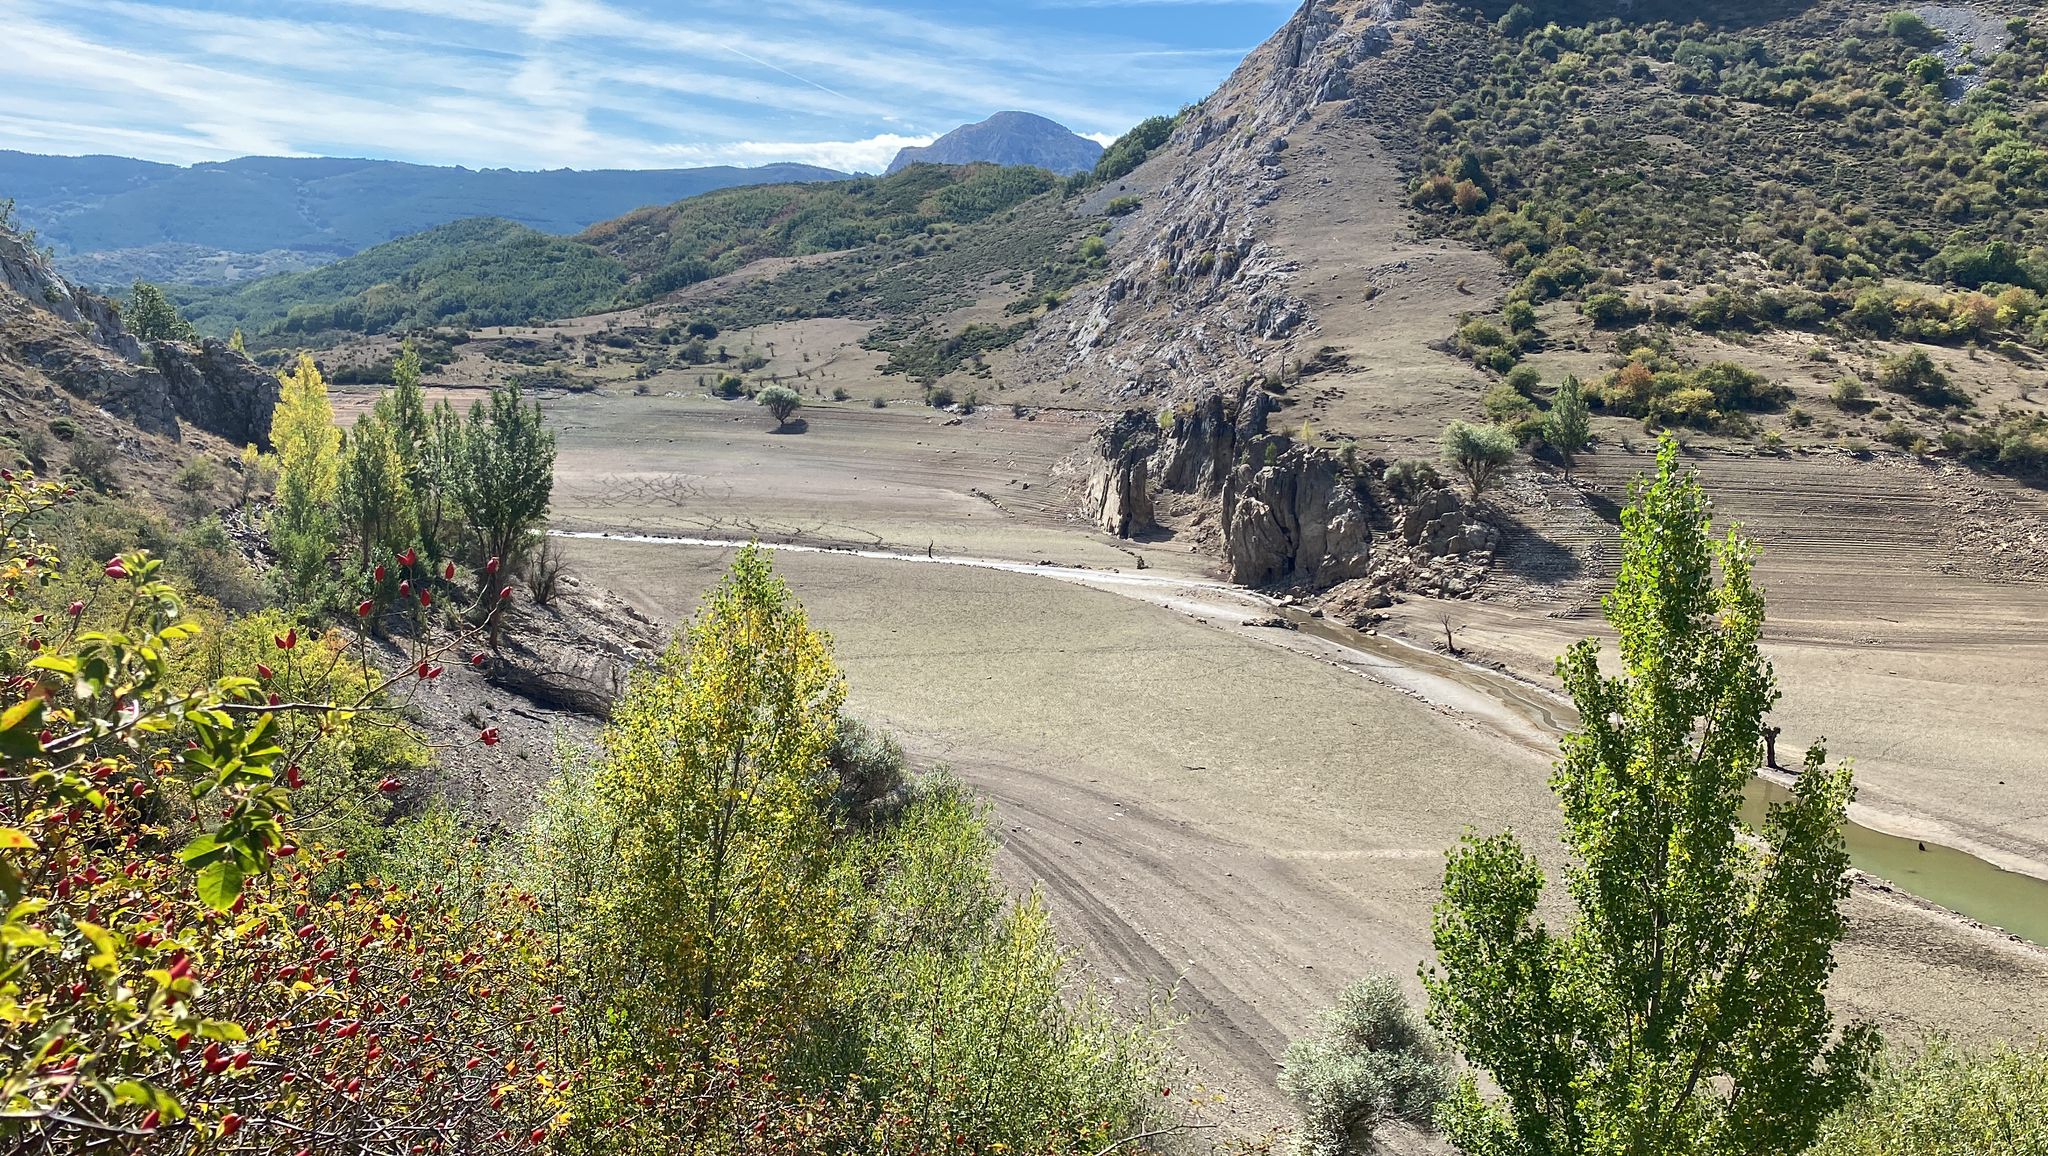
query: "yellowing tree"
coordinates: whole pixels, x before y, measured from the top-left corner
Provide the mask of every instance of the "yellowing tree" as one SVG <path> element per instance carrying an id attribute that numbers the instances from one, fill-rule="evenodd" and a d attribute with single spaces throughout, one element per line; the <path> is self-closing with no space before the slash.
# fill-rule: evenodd
<path id="1" fill-rule="evenodd" d="M 280 473 L 270 528 L 273 544 L 288 572 L 302 589 L 310 582 L 331 544 L 334 526 L 333 504 L 338 490 L 341 433 L 333 424 L 333 412 L 324 380 L 311 356 L 302 353 L 292 373 L 280 375 L 282 394 L 273 416 L 270 437 L 279 461 Z"/>
<path id="2" fill-rule="evenodd" d="M 845 690 L 824 635 L 813 629 L 759 546 L 748 546 L 691 627 L 628 691 L 608 728 L 594 787 L 614 829 L 615 861 L 600 883 L 597 908 L 617 945 L 597 969 L 616 968 L 608 983 L 639 1024 L 642 1043 L 669 1037 L 704 1062 L 713 1057 L 713 1035 L 757 1041 L 789 1037 L 823 1006 L 834 979 L 828 961 L 843 945 L 849 906 L 825 810 L 832 783 L 825 757 Z"/>

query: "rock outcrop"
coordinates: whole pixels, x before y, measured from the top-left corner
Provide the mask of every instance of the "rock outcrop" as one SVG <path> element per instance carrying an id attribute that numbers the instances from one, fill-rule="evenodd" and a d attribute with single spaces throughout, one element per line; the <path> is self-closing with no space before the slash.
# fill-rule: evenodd
<path id="1" fill-rule="evenodd" d="M 1133 409 L 1101 427 L 1094 436 L 1093 447 L 1098 461 L 1090 473 L 1085 498 L 1087 513 L 1102 530 L 1127 540 L 1154 528 L 1154 514 L 1148 478 L 1149 460 L 1159 445 L 1159 427 L 1148 414 Z"/>
<path id="2" fill-rule="evenodd" d="M 1500 538 L 1498 529 L 1478 519 L 1454 489 L 1442 488 L 1424 495 L 1403 517 L 1401 531 L 1404 541 L 1431 558 L 1477 553 L 1491 554 L 1498 546 Z"/>
<path id="3" fill-rule="evenodd" d="M 1167 423 L 1142 410 L 1130 410 L 1098 431 L 1087 489 L 1088 512 L 1103 530 L 1125 538 L 1150 527 L 1154 515 L 1150 482 L 1215 503 L 1220 516 L 1224 564 L 1231 581 L 1252 585 L 1283 583 L 1322 587 L 1363 575 L 1370 566 L 1375 501 L 1359 476 L 1329 453 L 1266 431 L 1270 400 L 1260 391 L 1242 386 L 1231 395 L 1214 394 L 1176 410 Z"/>
<path id="4" fill-rule="evenodd" d="M 19 384 L 47 389 L 35 377 L 149 433 L 180 441 L 181 421 L 234 441 L 265 445 L 280 386 L 271 374 L 215 338 L 198 343 L 154 342 L 147 352 L 122 326 L 118 309 L 106 299 L 71 286 L 58 276 L 45 256 L 22 237 L 0 229 L 0 369 L 10 365 L 28 379 Z"/>
<path id="5" fill-rule="evenodd" d="M 205 338 L 196 346 L 167 342 L 152 343 L 153 365 L 164 380 L 168 397 L 177 417 L 229 440 L 267 448 L 270 423 L 282 389 L 278 379 L 217 338 Z"/>
<path id="6" fill-rule="evenodd" d="M 1291 444 L 1271 434 L 1250 443 L 1251 452 L 1238 461 L 1221 496 L 1224 554 L 1227 573 L 1232 581 L 1251 586 L 1285 583 L 1320 588 L 1363 575 L 1370 569 L 1372 533 L 1364 486 L 1331 455 L 1315 447 Z"/>

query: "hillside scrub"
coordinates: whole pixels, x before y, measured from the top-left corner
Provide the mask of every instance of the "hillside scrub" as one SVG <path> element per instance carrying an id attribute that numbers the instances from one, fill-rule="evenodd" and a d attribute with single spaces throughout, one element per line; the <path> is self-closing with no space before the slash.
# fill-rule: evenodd
<path id="1" fill-rule="evenodd" d="M 1410 193 L 1430 229 L 1492 246 L 1519 279 L 1510 301 L 1582 294 L 1582 311 L 1601 326 L 1626 325 L 1651 313 L 1701 328 L 1841 326 L 1847 330 L 1936 342 L 2003 337 L 2048 346 L 2037 290 L 2048 289 L 2042 207 L 2048 194 L 2038 120 L 2048 74 L 2048 38 L 2016 20 L 2002 49 L 1979 44 L 1966 84 L 1954 89 L 1926 47 L 1940 39 L 1922 20 L 1845 16 L 1836 8 L 1735 29 L 1613 19 L 1550 23 L 1529 15 L 1427 38 L 1404 61 L 1403 75 L 1441 80 L 1386 88 L 1387 127 L 1416 158 Z M 1626 286 L 1666 278 L 1711 290 L 1691 304 L 1651 298 Z M 1603 275 L 1597 289 L 1561 282 L 1549 271 L 1567 251 Z M 1763 285 L 1734 285 L 1737 262 L 1760 253 L 1767 267 Z M 1897 294 L 1884 279 L 1913 278 L 1938 287 L 1932 295 Z"/>
<path id="2" fill-rule="evenodd" d="M 1865 1097 L 1826 1120 L 1808 1156 L 1999 1156 L 2048 1152 L 2048 1049 L 2007 1045 L 1975 1055 L 1938 1041 L 1916 1056 L 1888 1056 L 1878 1067 L 1873 1089 Z"/>
<path id="3" fill-rule="evenodd" d="M 1425 1127 L 1452 1086 L 1450 1070 L 1431 1035 L 1391 976 L 1374 976 L 1355 983 L 1342 993 L 1336 1005 L 1323 1014 L 1317 1034 L 1291 1043 L 1281 1064 L 1280 1087 L 1295 1102 L 1299 1116 L 1295 1147 L 1300 1156 L 1344 1156 L 1372 1152 L 1379 1125 L 1393 1119 Z"/>
<path id="4" fill-rule="evenodd" d="M 1709 503 L 1695 474 L 1680 471 L 1676 442 L 1664 438 L 1655 479 L 1638 482 L 1622 515 L 1623 565 L 1603 608 L 1620 639 L 1621 674 L 1603 674 L 1597 641 L 1577 644 L 1557 664 L 1581 721 L 1565 738 L 1552 783 L 1563 812 L 1572 916 L 1561 931 L 1538 915 L 1546 874 L 1512 834 L 1470 834 L 1449 853 L 1432 931 L 1438 960 L 1425 975 L 1432 1023 L 1499 1091 L 1492 1096 L 1467 1072 L 1437 1118 L 1461 1151 L 1492 1156 L 1592 1150 L 1626 1153 L 1800 1152 L 1826 1119 L 1860 1093 L 1877 1034 L 1865 1023 L 1836 1030 L 1825 995 L 1848 887 L 1842 826 L 1853 788 L 1847 767 L 1829 767 L 1819 745 L 1809 750 L 1789 802 L 1772 808 L 1753 842 L 1740 837 L 1743 788 L 1762 758 L 1764 716 L 1779 698 L 1772 672 L 1759 650 L 1764 601 L 1750 579 L 1756 550 L 1737 535 L 1713 536 Z"/>

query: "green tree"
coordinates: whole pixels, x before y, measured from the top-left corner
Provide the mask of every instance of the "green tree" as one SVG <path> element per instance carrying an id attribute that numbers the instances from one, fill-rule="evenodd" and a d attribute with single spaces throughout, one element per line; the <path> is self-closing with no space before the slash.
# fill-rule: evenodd
<path id="1" fill-rule="evenodd" d="M 1454 419 L 1447 427 L 1440 438 L 1440 454 L 1445 465 L 1466 479 L 1474 499 L 1494 486 L 1512 461 L 1517 447 L 1508 431 L 1496 425 L 1481 425 Z"/>
<path id="2" fill-rule="evenodd" d="M 495 557 L 510 566 L 522 555 L 532 532 L 546 515 L 550 502 L 555 445 L 553 434 L 544 427 L 538 405 L 524 406 L 518 384 L 493 388 L 488 407 L 482 402 L 473 404 L 460 439 L 459 455 L 452 463 L 453 493 L 474 535 L 478 564 Z"/>
<path id="3" fill-rule="evenodd" d="M 1816 744 L 1787 804 L 1771 809 L 1757 843 L 1738 836 L 1743 789 L 1761 758 L 1763 716 L 1779 698 L 1772 671 L 1758 651 L 1764 602 L 1751 577 L 1755 549 L 1737 534 L 1713 538 L 1709 502 L 1668 436 L 1661 445 L 1656 479 L 1637 485 L 1622 517 L 1624 562 L 1604 609 L 1620 640 L 1621 675 L 1602 675 L 1597 642 L 1578 643 L 1557 664 L 1582 721 L 1565 739 L 1552 784 L 1560 799 L 1571 861 L 1564 875 L 1576 916 L 1561 935 L 1537 919 L 1544 873 L 1512 835 L 1469 836 L 1450 853 L 1433 929 L 1439 967 L 1425 976 L 1433 1021 L 1501 1093 L 1490 1100 L 1468 1074 L 1438 1119 L 1462 1151 L 1489 1156 L 1683 1156 L 1687 1154 L 1800 1152 L 1828 1114 L 1860 1090 L 1877 1037 L 1866 1024 L 1835 1034 L 1824 993 L 1844 923 L 1837 904 L 1847 893 L 1842 825 L 1853 790 L 1847 767 L 1829 768 Z"/>
<path id="4" fill-rule="evenodd" d="M 1592 434 L 1589 410 L 1580 381 L 1573 375 L 1567 375 L 1560 385 L 1544 418 L 1544 438 L 1563 458 L 1568 476 L 1575 463 L 1576 456 L 1590 445 Z"/>
<path id="5" fill-rule="evenodd" d="M 308 589 L 331 547 L 334 534 L 334 502 L 338 490 L 341 434 L 334 424 L 331 404 L 323 377 L 310 355 L 301 354 L 292 372 L 280 375 L 282 389 L 269 434 L 277 455 L 279 472 L 276 499 L 270 521 L 271 540 L 289 577 L 302 592 Z"/>
<path id="6" fill-rule="evenodd" d="M 785 386 L 771 385 L 761 390 L 756 396 L 757 404 L 768 410 L 777 421 L 779 429 L 786 426 L 789 420 L 803 405 L 801 397 L 793 390 Z"/>
<path id="7" fill-rule="evenodd" d="M 247 356 L 248 352 L 242 330 L 237 326 L 232 331 L 228 344 L 230 349 L 237 353 Z"/>
<path id="8" fill-rule="evenodd" d="M 139 279 L 133 285 L 126 316 L 129 331 L 142 341 L 191 341 L 197 338 L 192 326 L 184 320 L 159 288 Z"/>
<path id="9" fill-rule="evenodd" d="M 831 970 L 817 965 L 841 944 L 848 896 L 837 877 L 825 807 L 832 783 L 822 772 L 844 690 L 824 636 L 814 630 L 757 545 L 742 549 L 729 576 L 709 596 L 699 617 L 651 670 L 637 677 L 606 732 L 595 789 L 615 824 L 616 861 L 601 883 L 600 906 L 619 938 L 609 957 L 620 970 L 611 986 L 644 1016 L 643 1032 L 657 1040 L 673 1030 L 703 1040 L 705 1028 L 781 1033 L 795 1029 L 817 1010 L 832 982 Z"/>
<path id="10" fill-rule="evenodd" d="M 344 536 L 355 544 L 360 563 L 366 569 L 385 554 L 402 552 L 414 542 L 417 530 L 413 499 L 393 426 L 375 411 L 360 417 L 344 442 L 337 496 L 337 510 Z"/>

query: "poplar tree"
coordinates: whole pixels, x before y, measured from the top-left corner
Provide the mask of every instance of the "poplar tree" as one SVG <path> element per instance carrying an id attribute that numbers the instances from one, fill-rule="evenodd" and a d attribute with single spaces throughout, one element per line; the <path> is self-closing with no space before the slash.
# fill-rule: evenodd
<path id="1" fill-rule="evenodd" d="M 594 787 L 616 833 L 598 904 L 617 942 L 605 966 L 619 969 L 615 981 L 644 1018 L 646 1045 L 674 1034 L 709 1047 L 712 1033 L 768 1038 L 792 1031 L 819 1009 L 834 980 L 824 963 L 843 940 L 849 895 L 839 886 L 826 807 L 833 781 L 825 761 L 845 691 L 824 635 L 814 629 L 758 546 L 748 546 L 683 637 L 634 682 L 615 710 Z"/>
<path id="2" fill-rule="evenodd" d="M 404 465 L 392 425 L 375 411 L 360 418 L 345 440 L 336 507 L 346 534 L 355 544 L 361 566 L 368 570 L 375 558 L 405 550 L 414 542 L 417 528 L 411 488 L 406 483 Z"/>
<path id="3" fill-rule="evenodd" d="M 1853 791 L 1849 768 L 1827 766 L 1821 745 L 1812 747 L 1788 803 L 1772 808 L 1755 838 L 1738 834 L 1744 787 L 1761 760 L 1763 717 L 1780 696 L 1759 646 L 1765 603 L 1751 576 L 1757 551 L 1737 533 L 1713 537 L 1710 505 L 1694 472 L 1679 470 L 1676 443 L 1664 439 L 1654 481 L 1638 483 L 1622 516 L 1624 563 L 1604 609 L 1620 640 L 1620 674 L 1603 675 L 1597 641 L 1578 643 L 1557 664 L 1580 714 L 1551 780 L 1562 806 L 1572 920 L 1558 933 L 1536 915 L 1545 887 L 1543 871 L 1511 833 L 1466 839 L 1450 853 L 1433 929 L 1439 968 L 1425 975 L 1435 1025 L 1500 1091 L 1488 1098 L 1469 1074 L 1438 1118 L 1461 1151 L 1488 1156 L 1683 1156 L 1694 1153 L 1783 1153 L 1804 1150 L 1822 1119 L 1861 1089 L 1877 1042 L 1874 1029 L 1860 1023 L 1836 1033 L 1825 996 L 1848 888 L 1842 826 Z"/>
<path id="4" fill-rule="evenodd" d="M 302 591 L 307 588 L 334 542 L 334 504 L 338 488 L 341 433 L 334 425 L 332 410 L 325 381 L 310 355 L 301 354 L 292 372 L 281 374 L 282 392 L 273 416 L 270 435 L 280 465 L 275 504 L 271 515 L 270 530 L 273 545 L 292 580 Z"/>

